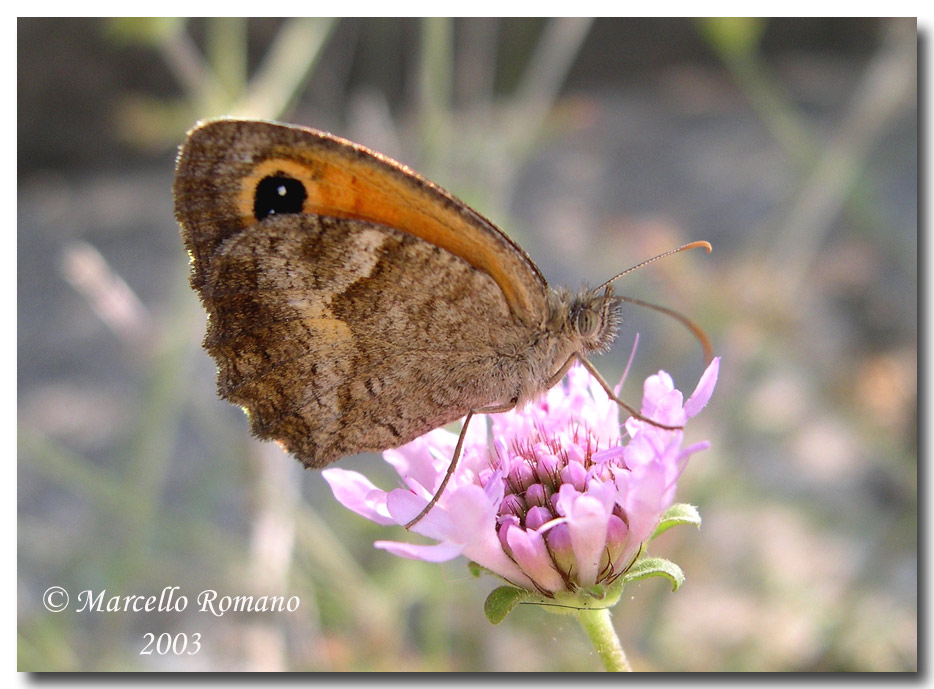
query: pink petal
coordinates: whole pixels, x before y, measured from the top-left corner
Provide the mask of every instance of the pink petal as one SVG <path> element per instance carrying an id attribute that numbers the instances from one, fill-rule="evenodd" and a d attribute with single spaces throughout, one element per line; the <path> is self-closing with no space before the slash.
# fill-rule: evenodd
<path id="1" fill-rule="evenodd" d="M 679 462 L 682 457 L 689 457 L 696 453 L 710 448 L 711 444 L 709 441 L 701 441 L 681 450 L 679 457 Z"/>
<path id="2" fill-rule="evenodd" d="M 551 591 L 558 591 L 565 588 L 563 580 L 553 565 L 542 535 L 534 531 L 528 531 L 519 527 L 509 527 L 507 534 L 507 541 L 518 564 L 527 575 L 542 588 Z"/>
<path id="3" fill-rule="evenodd" d="M 592 455 L 591 459 L 594 464 L 604 464 L 610 462 L 615 462 L 621 460 L 625 455 L 626 450 L 624 446 L 619 445 L 616 445 L 600 450 Z"/>
<path id="4" fill-rule="evenodd" d="M 717 382 L 720 362 L 720 357 L 715 357 L 702 375 L 695 390 L 684 405 L 684 409 L 688 417 L 693 417 L 707 404 L 712 394 Z"/>
<path id="5" fill-rule="evenodd" d="M 611 513 L 615 505 L 618 494 L 614 481 L 592 479 L 588 482 L 586 494 L 590 497 L 595 499 L 600 502 L 607 514 Z"/>
<path id="6" fill-rule="evenodd" d="M 614 388 L 614 392 L 618 397 L 627 378 L 631 368 L 639 342 L 640 337 L 639 333 L 636 333 L 634 339 L 633 345 L 631 349 L 628 361 L 620 380 L 620 381 Z"/>
<path id="7" fill-rule="evenodd" d="M 662 513 L 670 504 L 673 485 L 664 462 L 656 461 L 638 467 L 632 471 L 621 471 L 616 473 L 616 481 L 620 497 L 619 503 L 626 513 L 630 530 L 629 537 L 638 543 L 646 540 L 652 533 Z"/>
<path id="8" fill-rule="evenodd" d="M 578 582 L 585 587 L 596 583 L 600 562 L 606 543 L 609 514 L 600 501 L 594 497 L 576 494 L 571 486 L 564 484 L 560 490 L 559 501 L 567 517 L 572 547 L 578 567 Z"/>
<path id="9" fill-rule="evenodd" d="M 456 441 L 456 435 L 443 429 L 436 429 L 398 448 L 384 451 L 383 458 L 404 478 L 407 485 L 414 490 L 431 495 L 440 482 L 439 467 L 441 463 L 440 456 L 444 453 L 452 454 Z"/>
<path id="10" fill-rule="evenodd" d="M 585 586 L 595 584 L 599 571 L 600 561 L 606 546 L 608 519 L 609 515 L 599 507 L 599 503 L 591 498 L 584 496 L 577 501 L 579 505 L 569 523 L 572 545 L 579 568 L 579 583 Z"/>
<path id="11" fill-rule="evenodd" d="M 454 489 L 446 502 L 452 514 L 457 514 L 450 537 L 462 543 L 469 543 L 477 539 L 479 534 L 486 531 L 493 532 L 495 528 L 498 503 L 491 501 L 490 496 L 484 489 L 476 485 L 469 484 Z"/>
<path id="12" fill-rule="evenodd" d="M 495 528 L 485 529 L 478 533 L 464 549 L 462 554 L 487 569 L 498 574 L 505 579 L 518 586 L 525 588 L 533 589 L 534 585 L 512 558 L 504 550 L 505 545 L 504 541 L 511 524 L 519 524 L 516 518 L 506 516 L 504 520 L 504 524 L 498 533 Z"/>
<path id="13" fill-rule="evenodd" d="M 330 468 L 322 471 L 322 476 L 329 484 L 336 499 L 347 508 L 377 523 L 384 525 L 396 524 L 389 512 L 386 505 L 386 493 L 378 488 L 364 476 L 358 472 L 335 468 Z"/>
<path id="14" fill-rule="evenodd" d="M 499 575 L 514 585 L 531 590 L 535 590 L 534 584 L 523 572 L 505 553 L 493 529 L 483 534 L 471 544 L 463 549 L 464 556 L 483 567 Z"/>
<path id="15" fill-rule="evenodd" d="M 432 508 L 419 522 L 412 527 L 412 531 L 442 541 L 448 541 L 464 546 L 475 540 L 485 531 L 493 532 L 496 518 L 496 506 L 480 486 L 470 484 L 462 486 L 448 486 L 441 501 Z M 405 489 L 398 489 L 389 493 L 387 500 L 387 508 L 397 524 L 405 524 L 417 516 L 428 503 L 427 499 L 417 496 Z"/>
<path id="16" fill-rule="evenodd" d="M 407 489 L 397 489 L 388 493 L 386 500 L 387 509 L 393 520 L 393 524 L 405 525 L 418 516 L 428 503 L 429 499 L 416 495 Z M 448 540 L 448 535 L 453 529 L 453 521 L 450 515 L 443 505 L 437 504 L 416 524 L 412 527 L 412 531 L 441 541 Z"/>
<path id="17" fill-rule="evenodd" d="M 496 535 L 495 526 L 495 504 L 491 503 L 487 494 L 479 486 L 467 485 L 456 488 L 447 496 L 413 527 L 412 531 L 442 541 L 435 545 L 417 545 L 386 541 L 379 542 L 377 546 L 400 556 L 433 561 L 445 561 L 461 554 L 518 586 L 534 589 L 534 585 L 515 563 L 505 555 Z M 403 489 L 390 492 L 386 504 L 397 523 L 404 524 L 416 516 L 429 501 Z M 456 513 L 457 519 L 451 517 Z"/>
<path id="18" fill-rule="evenodd" d="M 655 407 L 661 398 L 675 389 L 671 376 L 666 371 L 659 371 L 658 374 L 648 377 L 645 381 L 643 387 L 643 413 Z"/>
<path id="19" fill-rule="evenodd" d="M 389 541 L 375 541 L 374 546 L 385 550 L 395 555 L 412 559 L 418 559 L 430 562 L 444 562 L 458 557 L 462 552 L 462 548 L 456 544 L 444 543 L 433 545 L 419 545 L 401 542 Z"/>

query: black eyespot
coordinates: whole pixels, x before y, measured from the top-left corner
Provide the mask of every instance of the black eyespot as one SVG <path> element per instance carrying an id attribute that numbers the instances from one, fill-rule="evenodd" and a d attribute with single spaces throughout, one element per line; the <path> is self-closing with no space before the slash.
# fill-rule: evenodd
<path id="1" fill-rule="evenodd" d="M 274 214 L 288 214 L 301 212 L 307 193 L 304 186 L 300 181 L 293 178 L 281 175 L 263 178 L 256 187 L 254 198 L 254 215 L 258 221 Z"/>

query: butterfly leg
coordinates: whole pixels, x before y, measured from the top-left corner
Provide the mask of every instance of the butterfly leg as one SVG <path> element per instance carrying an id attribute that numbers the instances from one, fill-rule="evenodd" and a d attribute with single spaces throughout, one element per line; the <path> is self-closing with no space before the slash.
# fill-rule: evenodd
<path id="1" fill-rule="evenodd" d="M 581 358 L 575 353 L 570 356 L 567 360 L 547 382 L 545 389 L 549 390 L 557 384 L 565 375 L 575 360 Z"/>
<path id="2" fill-rule="evenodd" d="M 433 508 L 440 498 L 455 469 L 459 459 L 465 439 L 468 426 L 474 412 L 470 411 L 466 416 L 455 447 L 453 455 L 446 474 L 442 482 L 432 498 L 423 510 L 413 519 L 406 524 L 404 528 L 409 529 L 426 516 L 429 511 Z"/>
<path id="3" fill-rule="evenodd" d="M 562 369 L 561 376 L 566 371 L 570 364 L 574 359 L 578 360 L 599 383 L 604 389 L 610 398 L 622 407 L 634 417 L 640 420 L 662 429 L 669 430 L 683 430 L 683 426 L 673 426 L 660 423 L 646 417 L 642 415 L 619 398 L 593 365 L 589 360 L 579 354 L 575 353 L 570 357 L 569 361 Z"/>
<path id="4" fill-rule="evenodd" d="M 438 502 L 455 470 L 461 454 L 469 423 L 473 415 L 480 413 L 485 414 L 506 412 L 512 410 L 517 405 L 517 398 L 501 405 L 493 405 L 468 412 L 466 416 L 455 447 L 453 455 L 445 476 L 436 492 L 428 504 L 416 517 L 406 524 L 404 528 L 409 529 L 422 519 Z"/>

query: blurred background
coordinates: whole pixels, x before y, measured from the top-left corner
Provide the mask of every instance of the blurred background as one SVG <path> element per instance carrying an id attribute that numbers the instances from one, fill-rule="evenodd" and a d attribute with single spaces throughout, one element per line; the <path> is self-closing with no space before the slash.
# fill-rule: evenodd
<path id="1" fill-rule="evenodd" d="M 20 19 L 18 23 L 18 654 L 20 670 L 596 670 L 601 666 L 573 620 L 522 607 L 495 628 L 485 620 L 481 605 L 498 580 L 471 577 L 463 559 L 440 565 L 398 559 L 371 546 L 376 539 L 406 539 L 404 532 L 377 526 L 337 505 L 321 476 L 250 436 L 242 412 L 215 397 L 214 364 L 200 348 L 205 316 L 187 281 L 187 261 L 173 216 L 171 190 L 175 150 L 197 119 L 226 114 L 279 119 L 332 131 L 408 163 L 491 218 L 526 249 L 552 284 L 597 283 L 651 255 L 691 240 L 709 239 L 715 251 L 680 254 L 624 278 L 618 291 L 677 309 L 705 326 L 723 360 L 715 398 L 689 428 L 688 441 L 710 439 L 713 448 L 695 457 L 679 484 L 678 500 L 699 505 L 703 527 L 672 530 L 653 543 L 653 553 L 680 563 L 688 579 L 677 594 L 656 578 L 629 587 L 613 618 L 635 668 L 660 671 L 900 671 L 917 669 L 917 36 L 915 20 L 845 19 L 469 19 L 227 20 Z M 672 320 L 629 306 L 615 351 L 594 361 L 607 379 L 619 379 L 637 331 L 641 342 L 624 398 L 639 401 L 639 379 L 663 367 L 690 392 L 703 368 L 699 345 Z M 155 595 L 173 585 L 191 599 L 186 613 L 75 613 L 78 591 Z M 294 614 L 196 613 L 195 595 L 206 588 L 224 594 L 297 595 L 302 604 Z M 197 655 L 140 655 L 148 633 L 202 634 Z M 376 458 L 341 460 L 388 488 L 395 475 Z M 53 584 L 68 590 L 73 606 L 57 615 L 43 609 L 42 593 Z"/>

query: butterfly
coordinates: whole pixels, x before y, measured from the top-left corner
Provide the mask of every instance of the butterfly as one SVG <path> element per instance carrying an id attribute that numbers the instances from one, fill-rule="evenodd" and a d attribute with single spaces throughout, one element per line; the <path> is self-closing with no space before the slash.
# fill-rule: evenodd
<path id="1" fill-rule="evenodd" d="M 246 410 L 255 436 L 275 440 L 308 467 L 321 468 L 348 454 L 398 447 L 437 427 L 478 413 L 502 412 L 536 399 L 560 380 L 574 361 L 581 361 L 630 413 L 641 416 L 616 397 L 587 359 L 609 349 L 618 331 L 622 298 L 613 293 L 612 279 L 593 289 L 551 288 L 526 252 L 482 215 L 406 166 L 352 142 L 313 129 L 256 120 L 219 119 L 197 125 L 179 150 L 174 183 L 175 212 L 191 262 L 190 281 L 209 316 L 203 346 L 217 363 L 219 395 Z M 707 242 L 695 242 L 661 255 L 699 246 L 711 250 Z"/>

